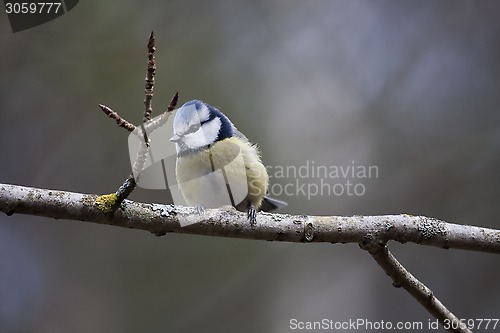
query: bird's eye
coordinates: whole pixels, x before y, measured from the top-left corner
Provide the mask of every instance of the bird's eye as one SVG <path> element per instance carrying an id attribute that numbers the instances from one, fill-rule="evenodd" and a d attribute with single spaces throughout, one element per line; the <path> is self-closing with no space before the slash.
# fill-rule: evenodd
<path id="1" fill-rule="evenodd" d="M 200 126 L 200 124 L 195 124 L 191 126 L 190 126 L 186 133 L 186 134 L 193 133 L 197 132 L 199 130 Z"/>

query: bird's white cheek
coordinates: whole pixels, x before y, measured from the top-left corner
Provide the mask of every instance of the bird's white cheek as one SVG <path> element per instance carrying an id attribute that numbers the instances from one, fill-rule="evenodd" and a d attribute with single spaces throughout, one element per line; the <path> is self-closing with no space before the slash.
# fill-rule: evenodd
<path id="1" fill-rule="evenodd" d="M 185 136 L 184 140 L 183 140 L 186 146 L 192 149 L 198 148 L 206 146 L 211 143 L 207 138 L 202 130 L 190 134 L 186 136 Z"/>

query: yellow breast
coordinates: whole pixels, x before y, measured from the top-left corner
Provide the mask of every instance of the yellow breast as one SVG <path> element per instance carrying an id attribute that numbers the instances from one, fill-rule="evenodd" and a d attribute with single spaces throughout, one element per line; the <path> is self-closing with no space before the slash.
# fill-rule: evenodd
<path id="1" fill-rule="evenodd" d="M 238 138 L 232 137 L 217 142 L 207 149 L 177 158 L 176 173 L 178 184 L 188 205 L 203 205 L 208 208 L 231 204 L 241 211 L 245 211 L 250 203 L 257 209 L 261 206 L 263 197 L 267 194 L 268 182 L 268 176 L 266 168 L 262 163 L 257 148 L 249 143 Z"/>

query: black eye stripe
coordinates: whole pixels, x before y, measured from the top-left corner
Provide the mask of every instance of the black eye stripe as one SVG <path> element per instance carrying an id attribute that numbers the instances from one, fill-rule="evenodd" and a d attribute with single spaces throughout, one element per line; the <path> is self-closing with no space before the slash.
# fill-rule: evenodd
<path id="1" fill-rule="evenodd" d="M 208 122 L 213 121 L 211 120 L 215 119 L 216 115 L 214 113 L 210 113 L 209 116 L 209 118 L 203 121 L 202 120 L 200 124 L 203 125 Z"/>
<path id="2" fill-rule="evenodd" d="M 199 123 L 194 124 L 189 127 L 186 132 L 186 134 L 193 133 L 197 132 L 203 125 L 213 120 L 216 116 L 212 114 L 210 114 L 209 118 Z"/>
<path id="3" fill-rule="evenodd" d="M 191 133 L 197 132 L 201 126 L 200 124 L 194 124 L 196 125 L 192 125 L 187 129 L 186 134 Z"/>

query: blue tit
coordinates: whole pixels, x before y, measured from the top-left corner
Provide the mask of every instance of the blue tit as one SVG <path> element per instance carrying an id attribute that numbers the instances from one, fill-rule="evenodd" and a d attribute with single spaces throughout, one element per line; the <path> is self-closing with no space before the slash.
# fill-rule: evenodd
<path id="1" fill-rule="evenodd" d="M 238 210 L 246 213 L 251 224 L 255 224 L 257 211 L 270 211 L 287 206 L 285 202 L 267 196 L 269 179 L 266 168 L 263 164 L 257 146 L 250 143 L 248 139 L 243 135 L 223 113 L 216 108 L 197 100 L 186 103 L 177 110 L 173 123 L 173 137 L 169 140 L 176 144 L 177 157 L 176 162 L 176 175 L 177 183 L 187 204 L 201 208 L 214 208 L 229 204 L 233 206 Z"/>

